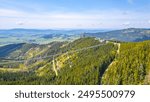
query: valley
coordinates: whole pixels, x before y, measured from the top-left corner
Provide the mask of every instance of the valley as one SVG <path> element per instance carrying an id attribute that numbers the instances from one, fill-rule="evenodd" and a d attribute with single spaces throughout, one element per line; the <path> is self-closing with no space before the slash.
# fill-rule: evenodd
<path id="1" fill-rule="evenodd" d="M 46 44 L 57 41 L 59 42 L 68 41 L 73 41 L 80 38 L 81 37 L 94 37 L 103 39 L 108 40 L 114 40 L 128 42 L 137 42 L 146 40 L 150 40 L 150 29 L 142 28 L 129 28 L 125 29 L 116 30 L 106 29 L 90 29 L 92 30 L 84 29 L 74 29 L 59 30 L 47 29 L 43 30 L 35 29 L 16 29 L 4 30 L 0 30 L 0 46 L 4 46 L 5 45 L 23 43 L 42 44 Z"/>
<path id="2" fill-rule="evenodd" d="M 150 40 L 145 41 L 135 42 L 123 42 L 112 40 L 103 40 L 98 38 L 92 37 L 83 37 L 73 41 L 57 41 L 46 44 L 22 43 L 15 44 L 11 44 L 6 46 L 0 47 L 0 84 L 5 85 L 37 85 L 129 85 L 150 84 L 149 78 L 150 72 Z"/>

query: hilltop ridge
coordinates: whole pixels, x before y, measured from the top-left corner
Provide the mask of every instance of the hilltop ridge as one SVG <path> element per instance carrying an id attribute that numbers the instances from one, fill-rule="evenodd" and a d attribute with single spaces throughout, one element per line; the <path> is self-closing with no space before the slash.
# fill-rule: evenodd
<path id="1" fill-rule="evenodd" d="M 76 40 L 72 42 L 55 42 L 47 44 L 41 45 L 35 44 L 21 44 L 21 47 L 17 48 L 14 50 L 8 50 L 9 54 L 8 52 L 5 57 L 3 54 L 3 59 L 0 59 L 0 84 L 49 84 L 64 85 L 68 84 L 75 85 L 90 85 L 109 84 L 113 84 L 111 85 L 118 84 L 116 85 L 122 84 L 124 85 L 131 84 L 135 85 L 140 84 L 150 84 L 149 78 L 150 66 L 150 41 L 138 42 L 124 42 L 106 41 L 105 40 L 101 41 L 99 39 L 87 37 L 88 38 L 81 38 Z M 18 60 L 24 59 L 27 61 L 22 61 L 15 63 L 13 63 L 12 59 L 17 57 L 18 55 Z M 2 47 L 8 49 L 9 46 Z M 94 45 L 96 47 L 90 47 Z M 44 57 L 48 55 L 50 57 Z"/>

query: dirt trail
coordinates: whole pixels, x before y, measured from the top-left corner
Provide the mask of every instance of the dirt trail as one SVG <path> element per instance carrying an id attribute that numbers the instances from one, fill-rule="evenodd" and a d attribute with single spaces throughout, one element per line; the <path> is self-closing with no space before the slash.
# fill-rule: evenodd
<path id="1" fill-rule="evenodd" d="M 120 48 L 121 44 L 119 43 L 117 43 L 118 47 L 117 54 L 121 53 L 120 52 Z"/>
<path id="2" fill-rule="evenodd" d="M 57 77 L 58 75 L 58 73 L 56 67 L 55 60 L 53 56 L 53 69 L 56 75 Z"/>
<path id="3" fill-rule="evenodd" d="M 115 43 L 113 44 L 118 46 L 117 53 L 116 55 L 119 55 L 120 51 L 120 48 L 121 44 L 119 43 Z M 117 62 L 116 59 L 116 57 L 110 64 L 108 67 L 105 72 L 108 71 L 108 70 L 111 66 Z"/>

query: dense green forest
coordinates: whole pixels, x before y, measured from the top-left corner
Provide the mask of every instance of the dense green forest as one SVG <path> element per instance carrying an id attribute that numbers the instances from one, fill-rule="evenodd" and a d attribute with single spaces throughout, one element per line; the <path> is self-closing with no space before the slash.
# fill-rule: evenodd
<path id="1" fill-rule="evenodd" d="M 102 80 L 102 84 L 126 84 L 124 85 L 131 84 L 150 84 L 150 41 L 144 41 L 146 42 L 130 43 L 122 43 L 121 45 L 120 52 L 112 64 L 105 73 Z"/>
<path id="2" fill-rule="evenodd" d="M 11 50 L 14 45 L 8 46 L 4 46 L 2 50 L 7 49 L 7 53 L 2 55 L 0 61 L 0 84 L 4 84 L 34 85 L 89 85 L 112 84 L 121 84 L 119 85 L 126 84 L 150 84 L 150 41 L 148 41 L 133 43 L 110 41 L 103 42 L 99 41 L 99 39 L 87 37 L 88 38 L 81 38 L 72 42 L 54 42 L 47 44 L 42 45 L 34 44 L 22 44 L 17 46 L 20 46 L 14 49 L 16 50 Z M 23 61 L 16 63 L 11 63 L 13 58 L 17 58 L 16 61 L 23 60 Z M 91 46 L 95 46 L 92 49 Z M 10 63 L 4 63 L 8 61 Z M 56 55 L 52 57 L 51 55 Z M 45 56 L 50 56 L 46 58 Z"/>

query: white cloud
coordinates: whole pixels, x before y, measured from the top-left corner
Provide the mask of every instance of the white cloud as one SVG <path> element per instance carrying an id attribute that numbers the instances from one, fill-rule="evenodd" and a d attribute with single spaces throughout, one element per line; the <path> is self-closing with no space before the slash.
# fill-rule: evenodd
<path id="1" fill-rule="evenodd" d="M 150 23 L 150 20 L 147 22 Z"/>
<path id="2" fill-rule="evenodd" d="M 25 24 L 23 21 L 18 21 L 20 22 L 16 22 L 16 24 L 21 26 Z"/>
<path id="3" fill-rule="evenodd" d="M 94 11 L 78 13 L 66 12 L 67 13 L 57 12 L 58 13 L 54 12 L 37 13 L 31 13 L 23 12 L 15 10 L 4 9 L 0 9 L 0 29 L 5 28 L 16 28 L 22 26 L 20 27 L 29 28 L 103 28 L 122 27 L 130 25 L 132 21 L 132 25 L 137 27 L 136 22 L 137 22 L 141 21 L 143 18 L 143 22 L 145 19 L 149 19 L 150 15 L 150 14 L 140 13 L 128 11 L 110 10 L 112 11 Z M 144 25 L 139 25 L 142 26 Z"/>
<path id="4" fill-rule="evenodd" d="M 132 23 L 128 21 L 126 22 L 124 22 L 123 25 L 128 26 Z"/>
<path id="5" fill-rule="evenodd" d="M 4 9 L 0 9 L 0 16 L 10 17 L 14 17 L 23 15 L 25 13 L 17 11 L 16 10 Z"/>

